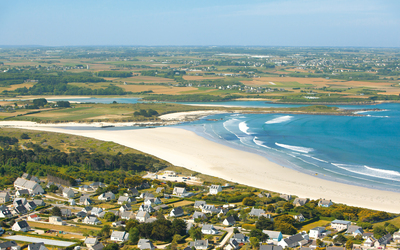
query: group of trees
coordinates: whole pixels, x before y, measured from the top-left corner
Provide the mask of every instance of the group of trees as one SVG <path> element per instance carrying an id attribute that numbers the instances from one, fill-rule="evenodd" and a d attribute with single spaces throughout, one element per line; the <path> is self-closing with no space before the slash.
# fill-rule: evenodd
<path id="1" fill-rule="evenodd" d="M 97 76 L 102 77 L 119 77 L 123 78 L 130 77 L 132 76 L 132 72 L 116 71 L 101 71 L 97 73 Z"/>
<path id="2" fill-rule="evenodd" d="M 152 109 L 144 110 L 145 109 L 140 109 L 140 111 L 136 111 L 134 112 L 134 116 L 139 116 L 150 117 L 158 115 L 158 112 Z"/>
<path id="3" fill-rule="evenodd" d="M 219 96 L 209 95 L 198 94 L 188 95 L 169 95 L 162 94 L 158 95 L 153 95 L 146 97 L 143 98 L 143 100 L 147 100 L 152 101 L 152 100 L 159 101 L 180 102 L 221 102 L 228 101 L 239 98 L 239 96 L 233 95 L 228 95 L 223 97 Z"/>

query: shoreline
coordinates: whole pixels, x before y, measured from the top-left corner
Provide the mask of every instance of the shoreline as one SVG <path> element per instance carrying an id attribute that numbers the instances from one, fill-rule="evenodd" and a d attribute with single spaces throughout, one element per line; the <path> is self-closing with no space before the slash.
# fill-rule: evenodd
<path id="1" fill-rule="evenodd" d="M 337 203 L 343 203 L 349 205 L 396 213 L 400 212 L 400 193 L 351 185 L 315 177 L 296 170 L 284 167 L 270 161 L 261 155 L 236 149 L 204 138 L 191 131 L 180 128 L 164 127 L 149 129 L 114 131 L 110 130 L 71 130 L 46 126 L 22 127 L 19 128 L 78 135 L 105 141 L 111 141 L 155 156 L 178 166 L 209 175 L 218 177 L 228 181 L 240 183 L 250 186 L 281 193 L 296 195 L 300 197 L 315 199 L 325 198 Z"/>

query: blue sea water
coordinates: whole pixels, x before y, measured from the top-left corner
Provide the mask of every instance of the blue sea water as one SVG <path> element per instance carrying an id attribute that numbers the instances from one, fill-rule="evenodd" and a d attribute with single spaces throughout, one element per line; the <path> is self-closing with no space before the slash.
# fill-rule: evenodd
<path id="1" fill-rule="evenodd" d="M 400 192 L 400 104 L 389 104 L 369 105 L 361 106 L 341 105 L 337 107 L 348 109 L 377 108 L 384 110 L 377 112 L 363 112 L 361 117 L 350 116 L 271 114 L 222 114 L 210 116 L 194 122 L 176 125 L 178 127 L 191 130 L 208 139 L 237 148 L 259 154 L 281 165 L 295 169 L 322 178 L 358 185 Z M 200 103 L 207 104 L 229 106 L 258 107 L 297 107 L 302 105 L 275 104 L 259 101 L 234 101 L 222 103 Z M 138 103 L 138 98 L 92 98 L 85 100 L 81 98 L 76 101 L 85 102 L 110 103 L 115 100 L 119 103 Z"/>

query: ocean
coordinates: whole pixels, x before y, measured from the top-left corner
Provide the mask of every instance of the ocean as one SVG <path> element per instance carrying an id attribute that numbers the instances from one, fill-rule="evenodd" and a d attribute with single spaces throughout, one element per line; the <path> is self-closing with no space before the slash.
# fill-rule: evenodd
<path id="1" fill-rule="evenodd" d="M 317 177 L 350 184 L 400 192 L 400 104 L 386 104 L 358 106 L 346 105 L 337 105 L 338 107 L 348 109 L 378 108 L 384 111 L 363 112 L 363 117 L 347 116 L 292 114 L 221 114 L 209 116 L 193 122 L 173 126 L 190 130 L 212 141 L 261 155 L 276 163 Z M 253 107 L 296 107 L 305 105 L 274 104 L 261 101 L 234 101 L 221 103 L 200 103 L 215 105 Z M 90 98 L 75 100 L 82 102 L 86 101 L 104 103 L 110 103 L 114 100 L 120 103 L 135 103 L 139 101 L 135 98 Z M 195 103 L 182 103 L 186 104 L 197 104 Z"/>

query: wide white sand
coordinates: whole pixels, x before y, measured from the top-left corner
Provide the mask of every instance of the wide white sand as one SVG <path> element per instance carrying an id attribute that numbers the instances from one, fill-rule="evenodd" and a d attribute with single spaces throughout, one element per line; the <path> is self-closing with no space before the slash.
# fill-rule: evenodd
<path id="1" fill-rule="evenodd" d="M 255 187 L 277 192 L 315 199 L 323 198 L 330 199 L 334 202 L 391 212 L 400 212 L 400 193 L 372 189 L 344 184 L 325 180 L 290 169 L 278 165 L 259 155 L 234 149 L 208 140 L 199 136 L 192 132 L 183 129 L 163 127 L 150 129 L 116 131 L 104 130 L 70 130 L 62 128 L 42 127 L 25 127 L 29 129 L 58 132 L 84 136 L 106 141 L 112 141 L 158 157 L 176 165 L 199 172 Z"/>

